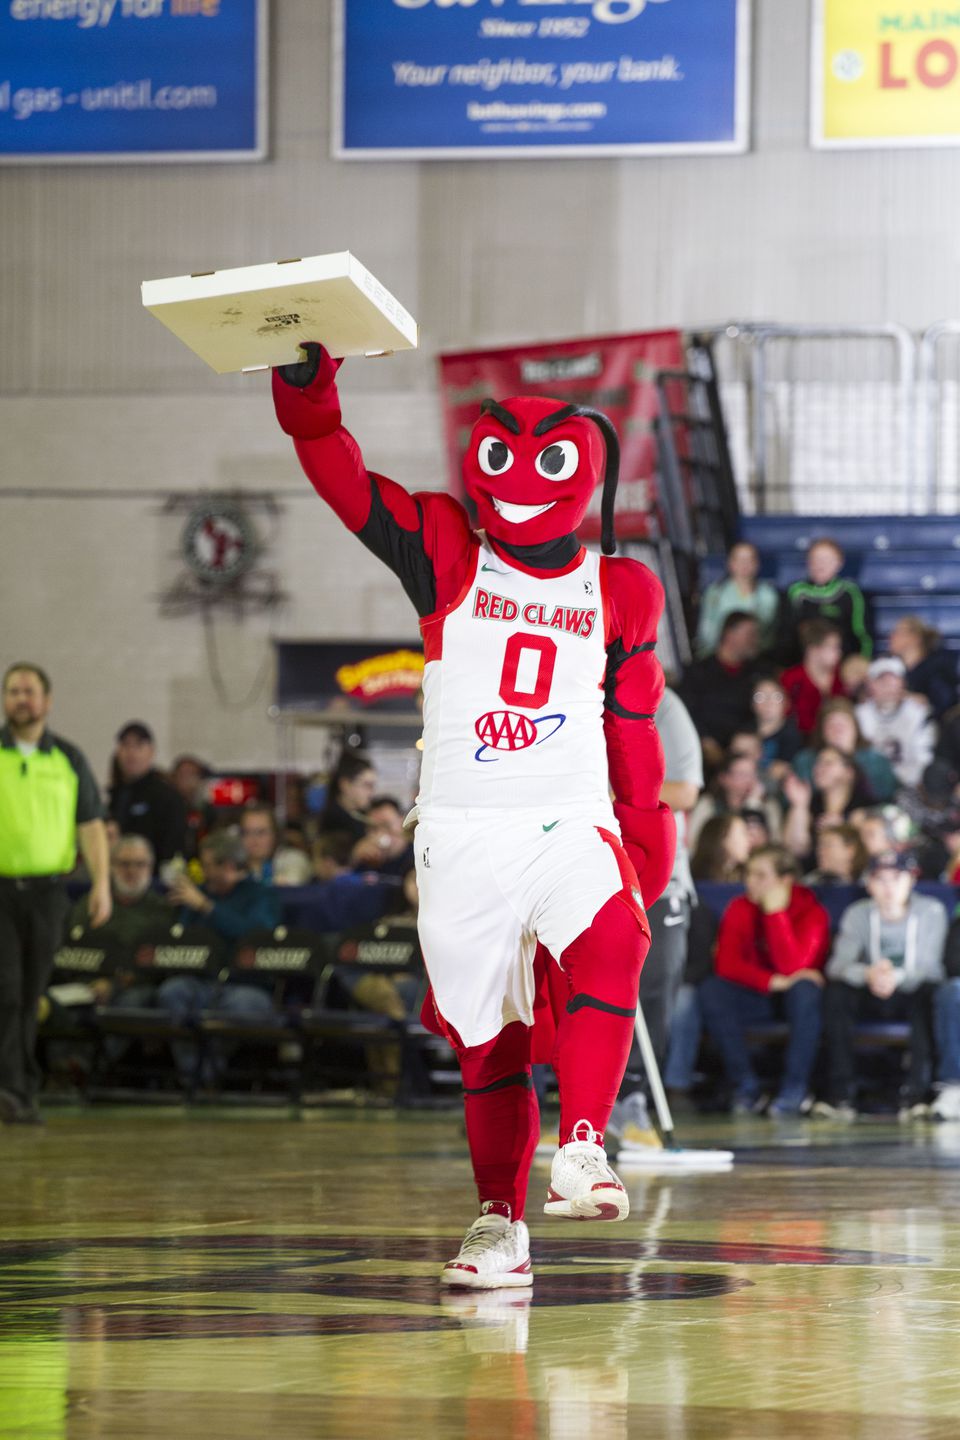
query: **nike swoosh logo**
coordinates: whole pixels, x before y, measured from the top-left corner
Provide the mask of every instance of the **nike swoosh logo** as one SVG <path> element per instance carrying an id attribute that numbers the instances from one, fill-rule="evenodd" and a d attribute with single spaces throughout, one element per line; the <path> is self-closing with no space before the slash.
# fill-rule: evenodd
<path id="1" fill-rule="evenodd" d="M 542 828 L 544 832 L 548 832 L 552 830 L 559 822 L 559 820 L 553 822 L 549 825 L 543 825 Z"/>
<path id="2" fill-rule="evenodd" d="M 495 567 L 488 566 L 485 564 L 481 566 L 481 571 L 485 572 L 489 571 L 495 573 L 499 573 Z"/>

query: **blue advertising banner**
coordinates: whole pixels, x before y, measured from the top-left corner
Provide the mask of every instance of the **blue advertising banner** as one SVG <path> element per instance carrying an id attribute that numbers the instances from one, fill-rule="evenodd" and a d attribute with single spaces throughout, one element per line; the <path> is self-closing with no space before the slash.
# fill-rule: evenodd
<path id="1" fill-rule="evenodd" d="M 344 158 L 424 158 L 598 154 L 738 152 L 748 148 L 750 0 L 336 0 L 334 155 Z"/>
<path id="2" fill-rule="evenodd" d="M 266 155 L 266 0 L 0 0 L 0 162 L 252 160 Z"/>

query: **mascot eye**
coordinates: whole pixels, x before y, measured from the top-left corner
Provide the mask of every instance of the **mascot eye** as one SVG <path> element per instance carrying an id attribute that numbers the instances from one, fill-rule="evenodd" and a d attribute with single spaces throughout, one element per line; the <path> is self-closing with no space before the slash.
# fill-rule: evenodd
<path id="1" fill-rule="evenodd" d="M 478 449 L 477 457 L 481 470 L 486 474 L 492 476 L 503 473 L 513 465 L 514 455 L 504 441 L 492 436 L 487 436 L 481 440 Z"/>
<path id="2" fill-rule="evenodd" d="M 547 445 L 538 455 L 535 462 L 535 468 L 540 475 L 552 481 L 562 481 L 574 475 L 578 466 L 579 455 L 577 446 L 573 441 L 565 440 Z"/>

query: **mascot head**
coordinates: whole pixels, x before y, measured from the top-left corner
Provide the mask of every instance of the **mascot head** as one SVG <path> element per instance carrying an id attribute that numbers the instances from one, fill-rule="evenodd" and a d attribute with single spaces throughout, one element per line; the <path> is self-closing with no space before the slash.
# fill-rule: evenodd
<path id="1" fill-rule="evenodd" d="M 519 546 L 536 545 L 555 540 L 574 532 L 582 521 L 595 486 L 603 480 L 602 523 L 602 550 L 611 555 L 616 549 L 613 515 L 619 468 L 619 444 L 612 422 L 600 412 L 542 397 L 517 397 L 503 402 L 483 401 L 480 420 L 474 425 L 463 465 L 464 487 L 477 506 L 479 524 L 493 540 Z"/>

